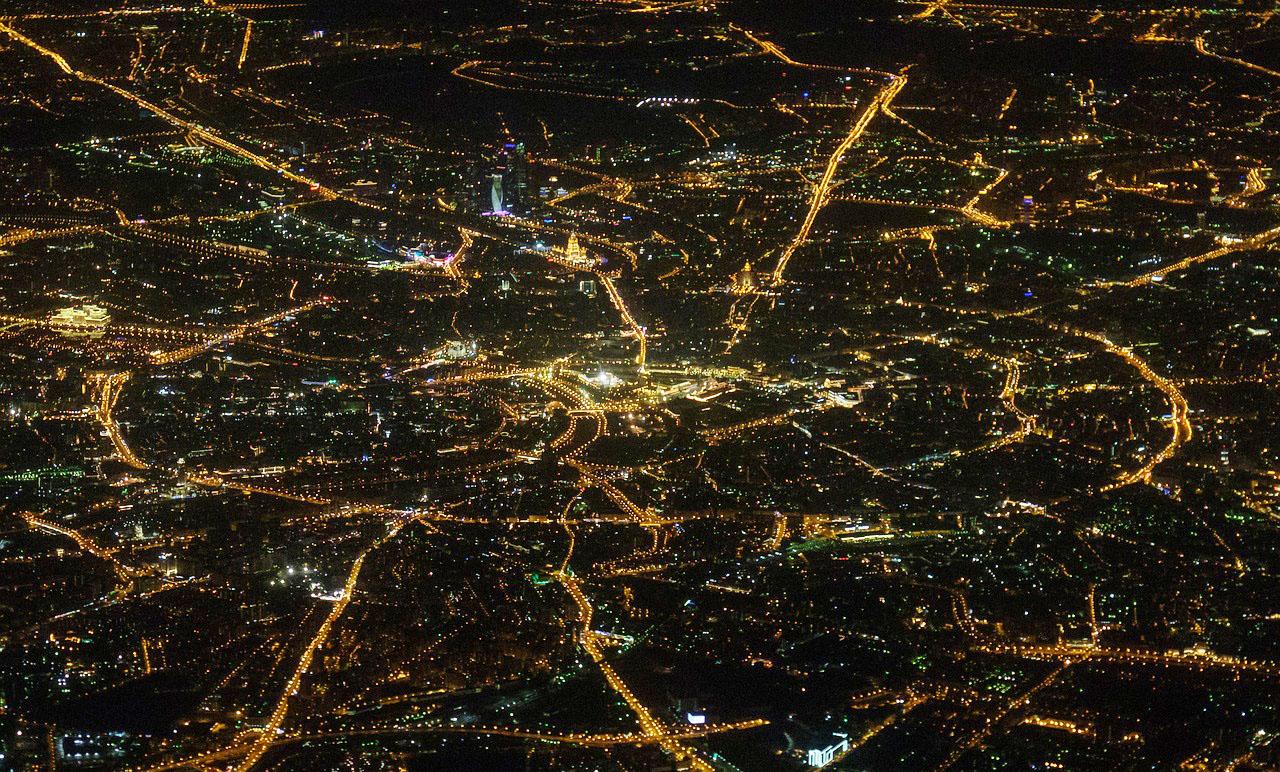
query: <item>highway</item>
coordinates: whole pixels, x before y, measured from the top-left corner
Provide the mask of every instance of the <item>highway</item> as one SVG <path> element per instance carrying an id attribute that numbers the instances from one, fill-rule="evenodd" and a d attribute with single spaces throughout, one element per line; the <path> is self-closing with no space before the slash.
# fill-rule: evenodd
<path id="1" fill-rule="evenodd" d="M 1214 52 L 1207 47 L 1203 36 L 1197 36 L 1194 41 L 1195 50 L 1200 54 L 1239 66 L 1243 67 L 1249 70 L 1271 78 L 1280 78 L 1280 71 L 1274 70 L 1240 58 Z"/>
<path id="2" fill-rule="evenodd" d="M 31 528 L 62 536 L 70 539 L 83 551 L 110 564 L 117 577 L 123 583 L 120 594 L 127 594 L 133 586 L 134 579 L 145 573 L 123 563 L 110 551 L 103 548 L 95 541 L 78 530 L 52 522 L 32 512 L 20 512 L 19 515 Z"/>
<path id="3" fill-rule="evenodd" d="M 1011 642 L 987 642 L 973 645 L 975 650 L 995 654 L 1009 654 L 1032 659 L 1055 659 L 1069 661 L 1094 660 L 1132 665 L 1156 665 L 1203 670 L 1208 669 L 1224 669 L 1239 675 L 1251 675 L 1268 679 L 1280 679 L 1280 663 L 1223 655 L 1206 650 L 1163 650 L 1098 646 L 1085 644 L 1077 645 L 1022 644 Z"/>
<path id="4" fill-rule="evenodd" d="M 1126 281 L 1118 282 L 1102 282 L 1101 286 L 1112 286 L 1121 285 L 1129 287 L 1138 287 L 1162 280 L 1171 274 L 1181 272 L 1197 265 L 1239 252 L 1256 250 L 1270 245 L 1280 238 L 1280 225 L 1240 240 L 1227 243 L 1207 252 L 1170 263 Z"/>
<path id="5" fill-rule="evenodd" d="M 772 284 L 777 285 L 781 284 L 788 264 L 795 251 L 807 241 L 816 217 L 828 200 L 836 172 L 846 153 L 863 135 L 873 119 L 884 107 L 889 105 L 907 83 L 906 75 L 900 74 L 895 76 L 875 94 L 828 159 L 822 175 L 813 187 L 807 211 L 795 235 L 782 250 L 771 276 Z"/>
<path id="6" fill-rule="evenodd" d="M 290 697 L 296 694 L 319 648 L 324 645 L 334 625 L 341 617 L 351 600 L 366 558 L 379 547 L 395 537 L 404 525 L 406 520 L 398 519 L 389 523 L 387 531 L 359 554 L 351 566 L 339 598 L 334 602 L 329 612 L 305 647 L 290 677 L 284 687 L 270 716 L 241 761 L 234 769 L 238 772 L 246 772 L 254 767 L 278 737 L 277 733 L 287 716 Z"/>
<path id="7" fill-rule="evenodd" d="M 1092 340 L 1100 344 L 1110 353 L 1120 358 L 1137 371 L 1141 377 L 1161 391 L 1169 401 L 1171 412 L 1170 424 L 1173 435 L 1163 448 L 1151 456 L 1139 468 L 1122 473 L 1117 479 L 1103 487 L 1104 492 L 1137 482 L 1148 482 L 1155 467 L 1174 455 L 1177 449 L 1191 439 L 1193 430 L 1189 418 L 1189 408 L 1186 398 L 1174 383 L 1153 371 L 1145 361 L 1137 356 L 1128 348 L 1120 346 L 1102 334 L 1062 325 L 1055 328 L 1076 336 Z"/>
<path id="8" fill-rule="evenodd" d="M 736 722 L 707 724 L 673 731 L 660 736 L 631 733 L 566 733 L 542 732 L 495 725 L 434 725 L 430 724 L 384 725 L 360 728 L 319 731 L 288 732 L 277 736 L 269 745 L 271 750 L 306 742 L 379 737 L 393 738 L 438 735 L 466 735 L 504 737 L 543 743 L 574 745 L 599 748 L 654 745 L 663 742 L 704 737 L 725 732 L 751 730 L 768 724 L 760 718 Z M 130 768 L 136 772 L 165 772 L 178 769 L 206 768 L 210 765 L 239 758 L 254 748 L 252 743 L 244 743 L 172 761 Z"/>
<path id="9" fill-rule="evenodd" d="M 643 373 L 647 360 L 647 338 L 645 330 L 632 316 L 625 303 L 618 291 L 612 278 L 604 274 L 596 272 L 596 276 L 605 289 L 612 303 L 619 313 L 623 321 L 637 341 L 638 348 L 635 361 Z"/>
<path id="10" fill-rule="evenodd" d="M 884 78 L 892 78 L 896 76 L 886 72 L 862 68 L 852 68 L 829 65 L 816 64 L 798 61 L 790 57 L 785 51 L 775 44 L 759 37 L 749 30 L 730 22 L 728 28 L 741 34 L 764 53 L 777 59 L 787 65 L 798 68 L 812 70 L 822 70 L 861 74 Z"/>
<path id="11" fill-rule="evenodd" d="M 579 620 L 579 642 L 601 671 L 610 687 L 621 696 L 638 720 L 643 735 L 656 741 L 661 748 L 678 760 L 685 761 L 697 772 L 714 772 L 714 767 L 702 760 L 696 752 L 682 745 L 634 694 L 605 658 L 591 625 L 593 608 L 581 589 L 579 580 L 569 572 L 555 572 L 554 577 L 567 591 L 578 608 Z"/>
<path id="12" fill-rule="evenodd" d="M 0 30 L 14 40 L 49 58 L 61 71 L 82 81 L 102 87 L 171 124 L 187 131 L 194 138 L 241 158 L 259 167 L 276 173 L 285 179 L 304 186 L 328 199 L 340 199 L 366 207 L 380 210 L 384 207 L 328 188 L 318 181 L 293 172 L 284 166 L 246 148 L 208 128 L 182 118 L 130 91 L 116 85 L 74 68 L 62 55 L 46 47 L 19 31 L 8 23 L 0 20 Z"/>

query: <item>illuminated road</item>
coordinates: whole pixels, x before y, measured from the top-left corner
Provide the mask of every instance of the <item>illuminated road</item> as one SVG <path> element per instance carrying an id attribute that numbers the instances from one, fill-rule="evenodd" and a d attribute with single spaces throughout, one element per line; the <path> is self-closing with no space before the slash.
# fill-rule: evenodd
<path id="1" fill-rule="evenodd" d="M 624 733 L 560 733 L 525 730 L 514 727 L 475 725 L 436 725 L 378 726 L 341 730 L 289 733 L 280 735 L 269 744 L 272 749 L 308 742 L 368 737 L 408 737 L 437 734 L 506 737 L 537 742 L 601 748 L 654 745 L 662 742 L 704 737 L 727 732 L 755 729 L 768 724 L 764 719 L 753 719 L 735 722 L 710 724 L 672 731 L 660 736 Z M 214 763 L 235 760 L 253 748 L 252 744 L 246 743 L 169 762 L 134 768 L 148 772 L 163 772 L 176 769 L 202 768 Z"/>
<path id="2" fill-rule="evenodd" d="M 921 10 L 912 17 L 918 19 L 925 19 L 930 17 L 937 12 L 944 12 L 949 0 L 932 0 Z"/>
<path id="3" fill-rule="evenodd" d="M 1221 54 L 1210 50 L 1206 44 L 1203 36 L 1197 36 L 1194 41 L 1194 47 L 1198 53 L 1245 68 L 1271 78 L 1280 78 L 1280 72 L 1242 59 Z"/>
<path id="4" fill-rule="evenodd" d="M 156 365 L 166 365 L 184 361 L 204 353 L 214 347 L 233 343 L 249 335 L 261 332 L 286 319 L 294 317 L 318 307 L 325 306 L 333 302 L 331 298 L 319 298 L 295 307 L 280 311 L 250 323 L 237 326 L 229 330 L 195 345 L 172 351 L 157 353 L 152 358 Z"/>
<path id="5" fill-rule="evenodd" d="M 329 612 L 305 647 L 270 716 L 242 761 L 234 768 L 239 772 L 244 772 L 255 766 L 277 737 L 277 732 L 287 716 L 290 697 L 296 694 L 317 650 L 326 642 L 334 624 L 340 619 L 351 600 L 365 560 L 376 549 L 395 537 L 405 523 L 404 519 L 390 523 L 387 532 L 362 551 L 351 566 L 339 598 L 333 604 Z"/>
<path id="6" fill-rule="evenodd" d="M 1248 199 L 1267 191 L 1267 185 L 1262 176 L 1260 167 L 1250 167 L 1246 173 L 1244 187 L 1238 192 L 1229 196 L 1224 200 L 1230 205 L 1239 207 L 1248 206 Z"/>
<path id="7" fill-rule="evenodd" d="M 7 23 L 0 21 L 0 30 L 16 41 L 25 45 L 52 60 L 61 71 L 82 81 L 103 87 L 173 125 L 186 130 L 197 139 L 248 161 L 261 168 L 272 171 L 293 182 L 303 185 L 329 199 L 340 199 L 366 207 L 380 209 L 385 208 L 339 192 L 326 187 L 316 180 L 294 173 L 284 166 L 227 139 L 212 130 L 179 117 L 155 104 L 125 89 L 73 68 L 63 56 L 28 37 Z"/>
<path id="8" fill-rule="evenodd" d="M 775 44 L 759 37 L 750 31 L 735 24 L 730 23 L 729 28 L 741 34 L 765 53 L 790 66 L 812 70 L 825 70 L 852 73 L 857 73 L 886 78 L 894 77 L 891 73 L 861 68 L 850 68 L 831 65 L 812 64 L 798 61 L 790 57 L 785 51 Z"/>
<path id="9" fill-rule="evenodd" d="M 593 470 L 591 466 L 569 458 L 566 463 L 578 471 L 583 481 L 598 488 L 626 514 L 638 524 L 650 526 L 662 524 L 664 521 L 654 515 L 651 511 L 641 508 L 632 501 L 607 478 Z"/>
<path id="10" fill-rule="evenodd" d="M 1280 238 L 1280 225 L 1238 241 L 1228 243 L 1208 252 L 1173 262 L 1124 282 L 1104 283 L 1103 286 L 1112 286 L 1116 284 L 1132 287 L 1141 286 L 1162 280 L 1171 274 L 1181 272 L 1202 263 L 1214 260 L 1227 255 L 1240 252 L 1260 249 L 1271 244 Z"/>
<path id="11" fill-rule="evenodd" d="M 781 252 L 771 277 L 773 285 L 781 284 L 787 266 L 794 252 L 807 241 L 815 219 L 828 200 L 835 175 L 844 155 L 863 135 L 873 119 L 884 107 L 889 105 L 907 83 L 906 75 L 894 75 L 891 81 L 876 93 L 827 161 L 823 174 L 814 185 L 807 212 L 796 234 Z"/>
<path id="12" fill-rule="evenodd" d="M 579 614 L 579 640 L 584 649 L 600 669 L 610 687 L 621 696 L 638 720 L 643 735 L 654 739 L 662 749 L 677 759 L 687 761 L 692 769 L 702 772 L 713 772 L 714 767 L 704 761 L 693 751 L 680 744 L 635 695 L 606 660 L 591 626 L 593 608 L 581 590 L 579 580 L 570 573 L 556 572 L 554 576 L 566 590 L 577 605 Z"/>
<path id="13" fill-rule="evenodd" d="M 570 408 L 568 427 L 549 443 L 549 448 L 560 456 L 560 460 L 578 472 L 584 485 L 599 488 L 629 518 L 642 525 L 656 525 L 666 522 L 650 510 L 637 505 L 606 476 L 607 468 L 582 461 L 581 457 L 590 446 L 605 434 L 607 423 L 607 416 L 603 409 L 572 381 L 563 378 L 554 368 L 524 369 L 510 367 L 478 368 L 453 377 L 442 378 L 431 381 L 431 386 L 443 386 L 458 383 L 470 383 L 495 379 L 518 379 L 543 390 L 549 398 L 561 401 Z M 628 411 L 638 408 L 638 404 L 617 406 Z"/>
<path id="14" fill-rule="evenodd" d="M 303 304 L 277 312 L 258 320 L 225 329 L 150 325 L 109 322 L 105 324 L 48 318 L 35 318 L 0 314 L 0 323 L 26 326 L 58 332 L 134 337 L 172 342 L 193 340 L 199 342 L 176 350 L 152 352 L 151 359 L 154 364 L 163 365 L 184 361 L 205 352 L 214 347 L 229 344 L 265 330 L 286 319 L 297 316 L 315 308 L 332 304 L 333 300 L 327 297 L 313 300 Z"/>
<path id="15" fill-rule="evenodd" d="M 997 729 L 1009 714 L 1027 705 L 1035 695 L 1055 682 L 1075 660 L 1066 658 L 1047 675 L 1015 699 L 1006 704 L 1000 711 L 993 715 L 984 717 L 984 722 L 980 728 L 953 750 L 937 769 L 943 770 L 950 768 L 968 751 L 978 746 Z"/>
<path id="16" fill-rule="evenodd" d="M 128 372 L 120 372 L 93 378 L 90 382 L 96 396 L 95 413 L 97 419 L 103 428 L 115 449 L 117 457 L 125 464 L 137 470 L 143 470 L 149 467 L 134 453 L 125 440 L 118 424 L 114 419 L 113 410 L 123 388 L 131 376 Z"/>
<path id="17" fill-rule="evenodd" d="M 907 83 L 905 74 L 889 76 L 891 81 L 878 91 L 828 159 L 822 175 L 813 186 L 806 214 L 793 238 L 783 248 L 769 279 L 774 288 L 782 283 L 786 268 L 794 252 L 807 241 L 816 218 L 829 200 L 836 173 L 845 155 L 862 136 L 876 115 L 889 105 Z M 745 309 L 739 309 L 739 302 L 735 302 L 730 309 L 726 324 L 732 330 L 724 352 L 728 353 L 734 349 L 749 326 L 751 314 L 761 295 L 754 294 Z"/>
<path id="18" fill-rule="evenodd" d="M 7 247 L 30 241 L 53 239 L 104 231 L 103 225 L 78 225 L 42 230 L 22 228 L 0 235 L 0 248 Z"/>
<path id="19" fill-rule="evenodd" d="M 1223 669 L 1241 675 L 1253 675 L 1274 679 L 1280 678 L 1280 663 L 1253 660 L 1195 649 L 1179 650 L 1161 650 L 1091 646 L 1087 644 L 1077 645 L 1036 645 L 991 642 L 974 645 L 975 650 L 996 654 L 1009 654 L 1032 659 L 1095 660 L 1137 665 L 1157 665 L 1196 669 Z"/>
<path id="20" fill-rule="evenodd" d="M 28 523 L 31 528 L 63 536 L 72 540 L 83 551 L 109 563 L 123 585 L 120 593 L 128 593 L 133 585 L 133 580 L 143 573 L 123 563 L 109 551 L 103 548 L 94 540 L 75 529 L 55 523 L 30 512 L 20 512 L 19 516 Z"/>
<path id="21" fill-rule="evenodd" d="M 647 355 L 647 338 L 645 330 L 632 316 L 615 286 L 613 281 L 609 276 L 596 272 L 597 277 L 609 296 L 611 301 L 621 316 L 624 323 L 630 330 L 637 342 L 638 349 L 635 361 L 643 372 L 646 365 Z"/>
<path id="22" fill-rule="evenodd" d="M 1187 401 L 1179 388 L 1169 380 L 1151 370 L 1145 361 L 1138 357 L 1129 349 L 1118 345 L 1102 334 L 1067 326 L 1053 326 L 1059 330 L 1100 343 L 1110 353 L 1122 359 L 1139 373 L 1141 377 L 1161 391 L 1169 401 L 1171 409 L 1170 425 L 1172 429 L 1172 436 L 1166 445 L 1138 468 L 1121 474 L 1116 480 L 1103 487 L 1103 491 L 1112 490 L 1136 482 L 1148 482 L 1155 468 L 1173 455 L 1177 449 L 1191 439 L 1193 430 L 1189 418 L 1189 410 Z"/>
<path id="23" fill-rule="evenodd" d="M 588 92 L 571 89 L 552 88 L 547 86 L 526 84 L 514 85 L 502 82 L 502 77 L 521 81 L 530 77 L 522 73 L 515 73 L 501 69 L 503 63 L 483 60 L 470 60 L 457 65 L 450 73 L 455 76 L 493 89 L 556 95 L 619 102 L 630 101 L 627 97 L 612 94 Z"/>

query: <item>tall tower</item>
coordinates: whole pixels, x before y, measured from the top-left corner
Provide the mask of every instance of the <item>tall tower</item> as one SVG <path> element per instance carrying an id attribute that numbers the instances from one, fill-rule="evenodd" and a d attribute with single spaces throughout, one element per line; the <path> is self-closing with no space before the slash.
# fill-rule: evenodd
<path id="1" fill-rule="evenodd" d="M 734 274 L 730 288 L 731 293 L 737 295 L 747 295 L 756 292 L 760 287 L 749 260 L 744 262 L 743 268 L 738 272 Z"/>
<path id="2" fill-rule="evenodd" d="M 466 170 L 464 180 L 470 205 L 475 212 L 500 214 L 525 212 L 529 203 L 527 159 L 523 143 L 506 142 L 473 163 Z"/>
<path id="3" fill-rule="evenodd" d="M 503 213 L 506 211 L 505 207 L 503 178 L 502 174 L 495 173 L 490 175 L 489 196 L 489 201 L 490 211 L 494 213 Z"/>
<path id="4" fill-rule="evenodd" d="M 493 211 L 522 213 L 527 209 L 528 199 L 528 176 L 526 152 L 523 143 L 513 142 L 505 142 L 497 150 L 493 156 L 489 174 L 493 177 L 499 178 L 502 191 L 502 206 L 495 205 Z"/>
<path id="5" fill-rule="evenodd" d="M 571 232 L 565 248 L 565 258 L 570 262 L 578 263 L 585 262 L 586 258 L 585 250 L 581 246 L 576 232 Z"/>
<path id="6" fill-rule="evenodd" d="M 505 144 L 503 149 L 506 156 L 506 187 L 508 203 L 508 208 L 514 211 L 526 211 L 529 204 L 529 196 L 528 165 L 525 147 L 522 142 Z"/>

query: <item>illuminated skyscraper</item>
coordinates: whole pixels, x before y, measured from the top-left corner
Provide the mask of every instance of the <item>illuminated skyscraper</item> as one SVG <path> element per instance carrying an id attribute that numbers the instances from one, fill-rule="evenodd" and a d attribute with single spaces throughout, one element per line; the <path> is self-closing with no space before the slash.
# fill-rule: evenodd
<path id="1" fill-rule="evenodd" d="M 519 142 L 509 143 L 504 144 L 501 153 L 501 160 L 505 169 L 504 180 L 507 197 L 508 209 L 514 211 L 526 211 L 530 203 L 529 198 L 529 189 L 527 156 L 524 144 Z"/>
<path id="2" fill-rule="evenodd" d="M 507 142 L 500 147 L 490 159 L 472 166 L 468 175 L 468 186 L 475 211 L 491 213 L 523 213 L 527 211 L 530 201 L 526 152 L 523 143 Z"/>
<path id="3" fill-rule="evenodd" d="M 489 211 L 493 213 L 505 213 L 507 210 L 504 194 L 503 175 L 495 173 L 488 176 L 488 201 Z"/>

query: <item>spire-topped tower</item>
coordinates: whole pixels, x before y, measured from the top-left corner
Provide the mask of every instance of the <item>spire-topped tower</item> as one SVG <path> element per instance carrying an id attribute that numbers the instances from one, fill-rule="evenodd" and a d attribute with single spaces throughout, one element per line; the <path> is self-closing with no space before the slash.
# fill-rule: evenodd
<path id="1" fill-rule="evenodd" d="M 577 232 L 571 232 L 565 248 L 565 253 L 566 259 L 572 262 L 580 262 L 584 260 L 586 256 L 584 251 L 579 242 Z"/>
<path id="2" fill-rule="evenodd" d="M 729 290 L 736 295 L 745 295 L 755 293 L 759 288 L 759 282 L 748 259 L 741 270 L 733 275 L 732 283 Z"/>

